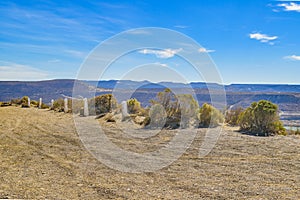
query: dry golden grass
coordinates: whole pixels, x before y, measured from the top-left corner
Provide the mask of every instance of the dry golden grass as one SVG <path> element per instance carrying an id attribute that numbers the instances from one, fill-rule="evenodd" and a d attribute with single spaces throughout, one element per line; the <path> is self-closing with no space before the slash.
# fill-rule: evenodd
<path id="1" fill-rule="evenodd" d="M 221 136 L 212 152 L 204 158 L 198 158 L 198 150 L 206 129 L 199 129 L 198 134 L 192 145 L 182 157 L 171 165 L 159 171 L 153 173 L 133 174 L 116 171 L 107 167 L 99 162 L 84 149 L 74 127 L 72 115 L 45 110 L 39 110 L 34 108 L 24 109 L 13 107 L 0 107 L 0 198 L 53 199 L 300 199 L 300 136 L 257 137 L 240 134 L 232 128 L 227 128 Z M 153 150 L 168 141 L 172 135 L 172 131 L 165 131 L 149 140 L 125 138 L 118 130 L 114 123 L 108 123 L 105 129 L 113 142 L 126 149 L 138 152 Z"/>

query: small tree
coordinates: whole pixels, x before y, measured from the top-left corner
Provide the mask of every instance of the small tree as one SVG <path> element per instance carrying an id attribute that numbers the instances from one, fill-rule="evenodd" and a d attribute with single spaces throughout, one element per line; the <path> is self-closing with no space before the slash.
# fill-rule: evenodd
<path id="1" fill-rule="evenodd" d="M 263 135 L 267 136 L 275 134 L 286 134 L 286 132 L 280 120 L 279 119 L 278 110 L 278 106 L 266 100 L 262 100 L 258 102 L 253 102 L 250 107 L 249 107 L 243 112 L 241 114 L 238 121 L 241 129 L 243 131 L 245 131 L 259 135 Z"/>
<path id="2" fill-rule="evenodd" d="M 213 106 L 206 103 L 204 103 L 200 109 L 199 112 L 199 116 L 200 124 L 199 122 L 200 127 L 215 127 L 219 125 L 219 124 L 224 122 L 224 117 L 222 113 L 214 107 Z"/>

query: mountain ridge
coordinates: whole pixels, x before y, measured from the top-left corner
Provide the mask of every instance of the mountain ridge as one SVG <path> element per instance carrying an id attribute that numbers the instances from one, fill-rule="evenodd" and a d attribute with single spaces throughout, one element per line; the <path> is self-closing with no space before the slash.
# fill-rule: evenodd
<path id="1" fill-rule="evenodd" d="M 281 110 L 291 112 L 293 111 L 300 112 L 300 85 L 280 84 L 232 84 L 228 85 L 224 85 L 228 106 L 232 105 L 245 107 L 250 105 L 254 101 L 262 99 L 269 100 L 278 104 Z M 91 91 L 90 95 L 94 95 L 93 91 L 96 91 L 96 95 L 98 95 L 111 92 L 114 88 L 117 88 L 126 91 L 138 89 L 132 95 L 132 97 L 136 98 L 145 106 L 149 105 L 149 100 L 155 98 L 157 93 L 167 87 L 172 88 L 180 89 L 184 92 L 188 88 L 193 88 L 198 100 L 199 104 L 210 101 L 210 94 L 206 83 L 202 82 L 193 82 L 189 84 L 169 82 L 153 83 L 149 81 L 112 80 L 102 81 L 85 81 L 77 81 L 86 91 Z M 53 99 L 61 98 L 64 96 L 72 96 L 73 86 L 76 80 L 74 79 L 53 79 L 55 80 L 32 81 L 0 81 L 0 101 L 9 101 L 14 98 L 19 98 L 23 96 L 28 96 L 32 99 L 38 100 L 40 97 L 44 99 L 44 102 L 49 102 Z M 211 89 L 222 89 L 222 85 L 213 83 L 209 83 Z"/>

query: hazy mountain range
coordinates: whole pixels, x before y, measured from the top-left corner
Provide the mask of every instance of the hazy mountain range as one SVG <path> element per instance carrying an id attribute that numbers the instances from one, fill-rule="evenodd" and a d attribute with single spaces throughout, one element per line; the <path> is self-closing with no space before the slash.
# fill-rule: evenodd
<path id="1" fill-rule="evenodd" d="M 251 102 L 266 99 L 278 104 L 282 111 L 296 112 L 300 112 L 300 85 L 291 85 L 261 84 L 233 84 L 229 85 L 223 85 L 226 91 L 227 105 L 241 106 L 244 107 L 249 106 Z M 88 92 L 89 97 L 93 96 L 96 90 L 96 95 L 106 93 L 110 93 L 115 87 L 121 90 L 125 93 L 131 89 L 139 88 L 131 95 L 141 101 L 144 106 L 149 105 L 149 100 L 155 98 L 157 93 L 167 87 L 175 89 L 181 89 L 183 93 L 188 88 L 192 87 L 197 96 L 197 99 L 200 105 L 205 102 L 210 102 L 210 95 L 207 88 L 207 84 L 202 82 L 193 82 L 189 84 L 177 83 L 170 82 L 152 83 L 148 81 L 143 81 L 141 82 L 125 80 L 120 81 L 116 80 L 111 80 L 107 81 L 80 81 L 79 83 L 82 88 Z M 61 98 L 64 96 L 72 96 L 73 87 L 75 80 L 67 79 L 61 79 L 59 80 L 35 81 L 0 81 L 0 101 L 9 101 L 14 98 L 19 98 L 23 96 L 28 96 L 36 100 L 42 97 L 46 103 L 53 99 Z M 210 88 L 218 90 L 221 86 L 217 84 L 210 84 Z"/>

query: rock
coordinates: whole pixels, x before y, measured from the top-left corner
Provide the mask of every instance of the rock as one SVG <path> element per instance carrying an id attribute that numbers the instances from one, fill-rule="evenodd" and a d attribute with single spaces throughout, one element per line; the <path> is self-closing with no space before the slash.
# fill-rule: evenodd
<path id="1" fill-rule="evenodd" d="M 136 116 L 134 119 L 134 121 L 135 123 L 140 125 L 144 124 L 144 122 L 146 118 L 147 117 L 141 116 Z"/>

